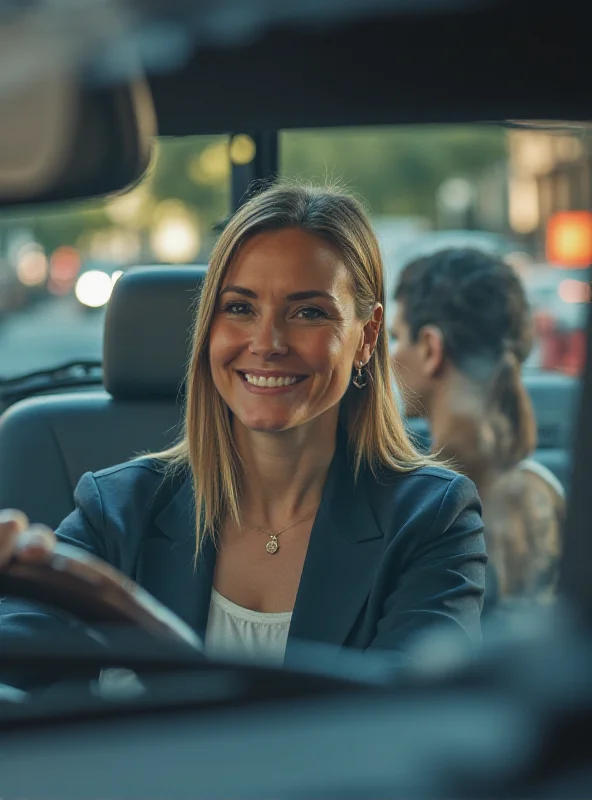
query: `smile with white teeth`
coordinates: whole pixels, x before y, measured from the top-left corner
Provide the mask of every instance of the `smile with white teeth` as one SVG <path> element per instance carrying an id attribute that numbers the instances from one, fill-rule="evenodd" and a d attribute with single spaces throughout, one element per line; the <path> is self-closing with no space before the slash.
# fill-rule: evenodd
<path id="1" fill-rule="evenodd" d="M 268 377 L 253 375 L 244 372 L 245 379 L 249 384 L 254 386 L 272 388 L 290 386 L 298 381 L 298 376 L 272 377 Z"/>

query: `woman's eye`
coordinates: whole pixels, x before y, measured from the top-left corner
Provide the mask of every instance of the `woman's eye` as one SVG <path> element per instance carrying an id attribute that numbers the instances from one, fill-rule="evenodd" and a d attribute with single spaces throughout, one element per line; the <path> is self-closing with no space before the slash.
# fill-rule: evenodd
<path id="1" fill-rule="evenodd" d="M 299 309 L 296 313 L 296 316 L 302 319 L 311 320 L 319 319 L 327 317 L 327 313 L 321 309 L 313 307 L 307 307 Z"/>
<path id="2" fill-rule="evenodd" d="M 224 312 L 234 315 L 241 315 L 250 313 L 251 309 L 249 303 L 239 302 L 232 302 L 225 305 L 223 309 Z"/>

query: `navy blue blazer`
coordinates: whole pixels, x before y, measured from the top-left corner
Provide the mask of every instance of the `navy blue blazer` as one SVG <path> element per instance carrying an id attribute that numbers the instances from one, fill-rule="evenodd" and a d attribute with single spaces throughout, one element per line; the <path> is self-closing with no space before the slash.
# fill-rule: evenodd
<path id="1" fill-rule="evenodd" d="M 480 641 L 480 616 L 483 604 L 486 559 L 480 501 L 475 486 L 469 479 L 433 465 L 406 474 L 390 473 L 379 480 L 364 469 L 355 483 L 344 444 L 340 444 L 332 461 L 312 531 L 289 631 L 285 662 L 289 664 L 298 639 L 360 649 L 379 648 L 403 652 L 409 641 L 429 626 L 439 624 L 462 634 L 464 642 Z M 148 457 L 82 476 L 75 492 L 76 508 L 57 529 L 58 538 L 102 558 L 139 583 L 203 636 L 207 624 L 216 553 L 212 542 L 206 541 L 196 570 L 194 566 L 195 518 L 191 478 L 187 474 L 165 477 L 161 463 Z M 23 637 L 44 627 L 43 619 L 11 600 L 0 604 L 0 638 L 13 634 Z"/>

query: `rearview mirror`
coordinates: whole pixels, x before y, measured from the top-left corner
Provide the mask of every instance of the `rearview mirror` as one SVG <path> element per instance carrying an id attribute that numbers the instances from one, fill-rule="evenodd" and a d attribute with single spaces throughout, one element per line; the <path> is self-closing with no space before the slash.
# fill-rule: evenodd
<path id="1" fill-rule="evenodd" d="M 0 207 L 60 201 L 86 199 L 119 191 L 140 179 L 150 163 L 153 139 L 156 134 L 156 121 L 149 87 L 142 78 L 123 84 L 88 87 L 73 78 L 54 73 L 41 80 L 0 89 Z"/>

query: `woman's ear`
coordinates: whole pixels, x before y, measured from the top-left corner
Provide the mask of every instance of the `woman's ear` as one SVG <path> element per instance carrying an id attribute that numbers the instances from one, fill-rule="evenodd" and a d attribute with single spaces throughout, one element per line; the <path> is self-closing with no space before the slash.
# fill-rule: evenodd
<path id="1" fill-rule="evenodd" d="M 361 345 L 356 355 L 356 361 L 361 362 L 365 365 L 370 359 L 376 346 L 382 325 L 384 312 L 383 307 L 380 303 L 375 303 L 373 308 L 371 317 L 364 326 L 361 341 Z"/>
<path id="2" fill-rule="evenodd" d="M 441 371 L 444 364 L 445 358 L 444 338 L 441 330 L 437 326 L 427 325 L 420 329 L 417 342 L 421 358 L 421 366 L 424 376 L 430 378 L 437 376 Z"/>

